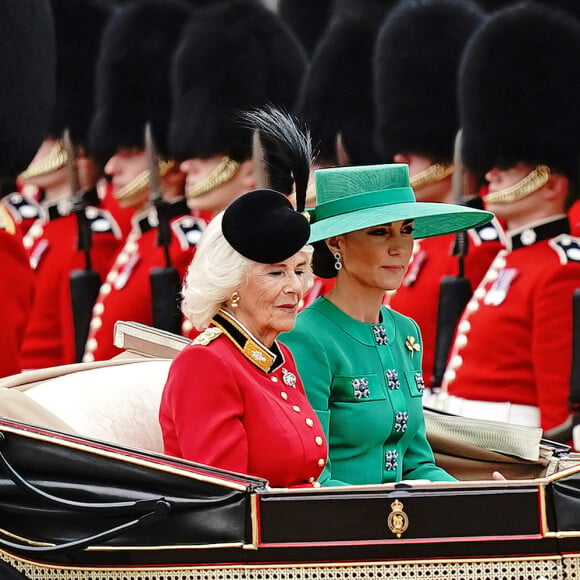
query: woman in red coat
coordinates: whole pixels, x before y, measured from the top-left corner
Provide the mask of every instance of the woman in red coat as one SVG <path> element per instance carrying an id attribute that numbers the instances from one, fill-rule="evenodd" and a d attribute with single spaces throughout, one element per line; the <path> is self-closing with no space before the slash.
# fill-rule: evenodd
<path id="1" fill-rule="evenodd" d="M 307 400 L 290 351 L 275 340 L 279 334 L 292 328 L 310 273 L 310 254 L 305 248 L 310 229 L 307 219 L 295 210 L 283 194 L 268 189 L 259 189 L 245 194 L 212 220 L 203 235 L 187 275 L 184 293 L 183 310 L 195 328 L 206 329 L 176 357 L 171 367 L 161 402 L 160 417 L 166 453 L 217 467 L 265 478 L 275 487 L 316 484 L 327 458 L 327 449 L 321 425 Z"/>

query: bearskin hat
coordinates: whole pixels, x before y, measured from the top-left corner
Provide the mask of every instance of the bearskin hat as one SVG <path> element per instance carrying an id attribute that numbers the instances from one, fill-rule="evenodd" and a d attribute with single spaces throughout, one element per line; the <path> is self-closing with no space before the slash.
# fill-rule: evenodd
<path id="1" fill-rule="evenodd" d="M 308 55 L 313 53 L 329 22 L 331 17 L 334 0 L 318 0 L 309 2 L 304 0 L 280 0 L 278 6 L 278 12 L 283 21 L 286 23 L 301 43 Z"/>
<path id="2" fill-rule="evenodd" d="M 375 68 L 375 94 L 377 109 L 376 144 L 384 161 L 392 161 L 395 153 L 412 153 L 422 155 L 440 163 L 452 163 L 455 137 L 459 127 L 459 114 L 457 104 L 457 76 L 461 57 L 467 40 L 484 18 L 483 13 L 477 5 L 467 0 L 407 0 L 392 11 L 384 21 L 377 40 Z"/>
<path id="3" fill-rule="evenodd" d="M 373 0 L 366 11 L 359 5 L 359 12 L 349 10 L 347 5 L 336 8 L 337 12 L 314 54 L 302 88 L 297 112 L 310 129 L 318 160 L 324 163 L 336 164 L 336 138 L 340 134 L 351 164 L 356 165 L 377 163 L 379 159 L 373 144 L 375 117 L 372 87 L 374 46 L 379 25 L 388 7 L 385 2 L 379 3 Z"/>
<path id="4" fill-rule="evenodd" d="M 576 180 L 580 137 L 580 24 L 566 13 L 530 1 L 507 8 L 494 14 L 483 24 L 469 41 L 460 67 L 459 82 L 460 114 L 463 131 L 462 140 L 462 152 L 465 165 L 479 177 L 493 167 L 512 167 L 520 161 L 531 165 L 546 164 L 553 170 Z"/>
<path id="5" fill-rule="evenodd" d="M 147 123 L 151 123 L 153 139 L 161 156 L 167 157 L 167 133 L 171 109 L 170 75 L 172 58 L 183 28 L 191 14 L 191 7 L 183 0 L 140 0 L 119 7 L 113 14 L 104 31 L 102 48 L 97 64 L 96 113 L 91 126 L 90 140 L 94 155 L 105 161 L 121 148 L 144 149 L 144 129 Z"/>
<path id="6" fill-rule="evenodd" d="M 0 52 L 2 59 L 0 66 L 0 86 L 4 87 L 0 94 L 0 177 L 8 179 L 13 178 L 29 164 L 46 134 L 54 104 L 56 55 L 53 18 L 50 3 L 44 0 L 3 0 L 0 4 Z"/>
<path id="7" fill-rule="evenodd" d="M 173 113 L 170 129 L 170 151 L 175 159 L 182 160 L 195 157 L 206 158 L 216 155 L 226 155 L 238 162 L 251 158 L 251 131 L 237 122 L 240 112 L 270 104 L 288 110 L 293 108 L 306 65 L 306 59 L 303 49 L 281 20 L 278 15 L 259 3 L 246 0 L 225 2 L 197 10 L 184 32 L 182 41 L 175 55 L 173 73 Z"/>
<path id="8" fill-rule="evenodd" d="M 69 129 L 72 141 L 77 144 L 87 145 L 88 132 L 94 109 L 95 85 L 95 69 L 100 47 L 102 33 L 110 13 L 101 0 L 51 0 L 55 26 L 57 55 L 56 100 L 49 128 L 48 135 L 55 139 L 61 138 L 65 128 Z"/>

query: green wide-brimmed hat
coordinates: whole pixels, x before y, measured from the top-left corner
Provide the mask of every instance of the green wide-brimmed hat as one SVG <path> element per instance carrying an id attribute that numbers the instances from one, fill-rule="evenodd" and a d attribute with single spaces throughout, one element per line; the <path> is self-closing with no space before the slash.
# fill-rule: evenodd
<path id="1" fill-rule="evenodd" d="M 409 184 L 409 173 L 407 164 L 386 164 L 355 167 L 346 167 L 323 169 L 315 171 L 315 179 L 317 203 L 315 208 L 309 210 L 311 227 L 310 243 L 358 230 L 396 221 L 414 219 L 414 238 L 423 238 L 456 232 L 479 226 L 489 222 L 493 217 L 493 213 L 448 203 L 417 202 L 413 190 Z"/>

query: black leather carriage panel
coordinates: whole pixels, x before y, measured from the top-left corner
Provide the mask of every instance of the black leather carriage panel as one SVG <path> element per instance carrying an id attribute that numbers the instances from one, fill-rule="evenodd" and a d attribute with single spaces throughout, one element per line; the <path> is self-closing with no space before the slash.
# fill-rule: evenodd
<path id="1" fill-rule="evenodd" d="M 63 445 L 57 440 L 40 440 L 9 432 L 1 432 L 0 448 L 0 544 L 5 546 L 15 537 L 24 539 L 19 544 L 41 543 L 64 544 L 120 527 L 124 529 L 105 540 L 102 545 L 145 547 L 175 545 L 245 544 L 252 541 L 250 510 L 251 485 L 240 489 L 214 481 L 215 471 L 209 471 L 206 478 L 193 478 L 179 472 L 179 465 L 152 466 L 137 454 L 130 458 L 102 453 L 100 449 L 88 450 Z M 123 527 L 138 520 L 136 525 Z"/>
<path id="2" fill-rule="evenodd" d="M 365 493 L 358 491 L 329 493 L 322 492 L 297 495 L 270 493 L 260 494 L 260 546 L 302 543 L 321 544 L 368 542 L 399 542 L 423 540 L 427 542 L 449 539 L 497 539 L 511 537 L 538 537 L 541 531 L 539 498 L 540 488 L 531 484 L 499 489 L 441 489 Z"/>

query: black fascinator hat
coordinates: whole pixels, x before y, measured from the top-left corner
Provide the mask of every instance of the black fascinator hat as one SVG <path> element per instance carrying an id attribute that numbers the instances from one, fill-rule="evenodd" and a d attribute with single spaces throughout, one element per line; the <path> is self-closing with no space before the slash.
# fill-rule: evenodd
<path id="1" fill-rule="evenodd" d="M 310 225 L 305 216 L 295 210 L 287 197 L 279 192 L 267 189 L 258 189 L 249 192 L 236 199 L 224 212 L 222 223 L 223 235 L 232 247 L 243 256 L 256 262 L 270 264 L 281 262 L 296 254 L 307 243 L 310 233 Z"/>

